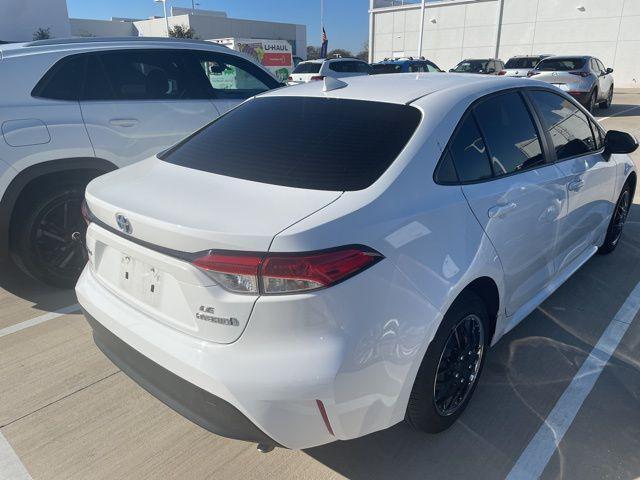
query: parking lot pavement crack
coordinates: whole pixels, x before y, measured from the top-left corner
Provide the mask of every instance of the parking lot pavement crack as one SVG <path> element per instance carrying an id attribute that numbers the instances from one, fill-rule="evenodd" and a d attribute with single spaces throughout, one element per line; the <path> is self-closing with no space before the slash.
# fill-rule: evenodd
<path id="1" fill-rule="evenodd" d="M 110 378 L 122 371 L 118 370 L 110 374 L 91 383 L 80 388 L 57 399 L 30 412 L 4 424 L 0 425 L 0 429 L 4 428 L 32 415 L 53 405 L 93 386 L 105 380 Z"/>

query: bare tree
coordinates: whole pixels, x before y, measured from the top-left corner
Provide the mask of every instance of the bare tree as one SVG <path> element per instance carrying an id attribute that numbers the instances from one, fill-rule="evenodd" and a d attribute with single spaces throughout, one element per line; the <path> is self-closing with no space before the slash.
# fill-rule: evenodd
<path id="1" fill-rule="evenodd" d="M 320 47 L 312 46 L 307 46 L 307 60 L 314 60 L 319 58 L 320 54 Z"/>
<path id="2" fill-rule="evenodd" d="M 191 28 L 184 25 L 176 25 L 169 29 L 169 36 L 175 38 L 182 38 L 193 39 L 198 38 L 195 31 Z"/>
<path id="3" fill-rule="evenodd" d="M 369 60 L 369 43 L 370 42 L 366 41 L 363 43 L 362 50 L 355 56 L 360 59 L 368 62 Z"/>
<path id="4" fill-rule="evenodd" d="M 51 38 L 50 29 L 49 27 L 45 28 L 39 27 L 33 34 L 33 41 L 50 39 Z"/>

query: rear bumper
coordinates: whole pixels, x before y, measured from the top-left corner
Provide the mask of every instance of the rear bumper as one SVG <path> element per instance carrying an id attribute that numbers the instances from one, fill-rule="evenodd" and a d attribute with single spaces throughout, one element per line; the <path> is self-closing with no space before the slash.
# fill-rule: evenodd
<path id="1" fill-rule="evenodd" d="M 103 326 L 98 321 L 85 311 L 85 316 L 92 328 L 94 341 L 100 350 L 118 367 L 139 385 L 181 415 L 205 429 L 221 436 L 234 439 L 279 446 L 277 442 L 263 432 L 235 407 L 228 402 L 190 383 L 154 362 L 126 344 Z"/>
<path id="2" fill-rule="evenodd" d="M 586 91 L 568 91 L 567 93 L 577 100 L 580 104 L 584 106 L 588 106 L 590 94 L 592 92 Z"/>

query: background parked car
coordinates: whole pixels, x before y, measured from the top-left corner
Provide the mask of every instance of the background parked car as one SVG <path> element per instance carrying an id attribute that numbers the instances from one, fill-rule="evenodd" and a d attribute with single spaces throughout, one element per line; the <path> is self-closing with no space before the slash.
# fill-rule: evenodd
<path id="1" fill-rule="evenodd" d="M 500 71 L 504 69 L 504 63 L 498 59 L 490 59 L 467 59 L 463 60 L 455 67 L 449 70 L 450 72 L 461 73 L 469 73 L 493 75 L 498 75 Z"/>
<path id="2" fill-rule="evenodd" d="M 515 56 L 509 59 L 504 66 L 504 68 L 498 72 L 498 75 L 517 77 L 527 77 L 528 72 L 534 68 L 541 60 L 552 55 L 524 55 L 522 56 Z"/>
<path id="3" fill-rule="evenodd" d="M 294 85 L 323 79 L 328 76 L 335 78 L 340 78 L 371 74 L 371 68 L 368 63 L 356 58 L 334 58 L 332 59 L 321 59 L 305 61 L 298 64 L 289 78 L 287 84 Z"/>
<path id="4" fill-rule="evenodd" d="M 406 58 L 385 60 L 377 63 L 371 64 L 372 74 L 406 73 L 411 72 L 444 72 L 436 64 L 423 58 L 415 59 L 411 58 Z"/>
<path id="5" fill-rule="evenodd" d="M 2 83 L 0 102 L 0 258 L 12 256 L 20 267 L 33 277 L 57 286 L 73 286 L 84 264 L 82 248 L 71 236 L 84 229 L 80 206 L 86 184 L 94 177 L 142 159 L 167 148 L 249 97 L 282 85 L 269 72 L 245 55 L 209 42 L 161 39 L 95 39 L 53 40 L 0 46 L 0 76 Z"/>
<path id="6" fill-rule="evenodd" d="M 597 105 L 604 109 L 609 108 L 613 99 L 614 90 L 613 69 L 604 67 L 603 63 L 598 59 L 590 56 L 556 56 L 546 58 L 539 63 L 536 68 L 529 72 L 528 76 L 554 85 L 574 97 L 592 113 Z"/>

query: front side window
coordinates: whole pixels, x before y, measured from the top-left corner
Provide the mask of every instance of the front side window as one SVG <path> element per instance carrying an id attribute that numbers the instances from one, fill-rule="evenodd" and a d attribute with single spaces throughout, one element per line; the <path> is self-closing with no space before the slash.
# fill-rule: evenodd
<path id="1" fill-rule="evenodd" d="M 479 73 L 486 72 L 489 62 L 486 60 L 466 60 L 461 62 L 455 67 L 453 71 L 459 73 Z"/>
<path id="2" fill-rule="evenodd" d="M 530 96 L 540 114 L 545 128 L 550 134 L 556 153 L 557 159 L 561 160 L 585 154 L 598 149 L 587 116 L 576 106 L 571 101 L 551 92 L 535 90 L 530 92 Z"/>
<path id="3" fill-rule="evenodd" d="M 383 174 L 407 144 L 421 120 L 421 111 L 411 106 L 379 102 L 313 97 L 259 97 L 249 101 L 219 118 L 159 157 L 164 161 L 201 171 L 258 182 L 306 189 L 340 191 L 351 191 L 367 188 Z"/>
<path id="4" fill-rule="evenodd" d="M 513 92 L 492 97 L 475 107 L 476 119 L 484 135 L 487 145 L 493 170 L 496 176 L 507 175 L 545 164 L 541 143 L 528 110 L 520 94 Z"/>
<path id="5" fill-rule="evenodd" d="M 474 182 L 484 180 L 492 177 L 492 172 L 486 147 L 473 115 L 469 114 L 464 119 L 454 135 L 450 143 L 449 151 L 453 160 L 458 177 L 461 182 Z"/>
<path id="6" fill-rule="evenodd" d="M 239 57 L 211 52 L 195 51 L 191 53 L 196 57 L 199 65 L 198 75 L 205 75 L 207 82 L 207 97 L 215 99 L 246 99 L 279 86 L 277 81 L 255 65 Z"/>

